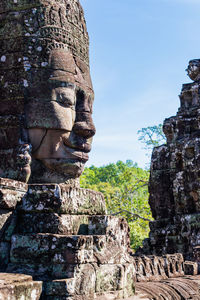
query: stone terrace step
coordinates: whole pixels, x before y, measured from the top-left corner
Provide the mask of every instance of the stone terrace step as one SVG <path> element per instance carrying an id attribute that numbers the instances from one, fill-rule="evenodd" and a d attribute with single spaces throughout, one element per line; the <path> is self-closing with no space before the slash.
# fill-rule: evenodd
<path id="1" fill-rule="evenodd" d="M 121 239 L 123 235 L 127 239 L 128 225 L 125 219 L 117 217 L 104 215 L 97 215 L 93 216 L 87 215 L 75 215 L 61 214 L 49 212 L 46 213 L 42 212 L 38 213 L 32 212 L 20 212 L 19 217 L 18 228 L 18 232 L 22 234 L 33 233 L 51 233 L 55 234 L 76 235 L 105 235 L 107 234 L 118 235 L 118 239 L 122 240 Z M 128 243 L 128 240 L 125 242 Z"/>
<path id="2" fill-rule="evenodd" d="M 63 214 L 74 214 L 97 215 L 106 215 L 106 209 L 104 197 L 101 193 L 90 190 L 73 187 L 63 184 L 52 184 L 42 185 L 37 185 L 29 185 L 28 193 L 26 195 L 23 199 L 23 203 L 21 209 L 25 211 L 46 212 L 55 212 Z"/>
<path id="3" fill-rule="evenodd" d="M 127 251 L 127 247 L 119 243 L 121 242 L 110 238 L 110 236 L 103 236 L 99 235 L 97 236 L 85 235 L 70 236 L 50 234 L 31 234 L 27 235 L 12 235 L 11 245 L 10 260 L 12 264 L 34 264 L 32 263 L 39 264 L 46 266 L 48 264 L 56 265 L 61 264 L 72 264 L 99 263 L 103 264 L 112 263 L 129 263 L 131 258 Z"/>
<path id="4" fill-rule="evenodd" d="M 42 282 L 36 282 L 33 281 L 31 276 L 16 274 L 0 273 L 0 299 L 4 300 L 8 299 L 17 300 L 22 300 L 20 299 L 27 300 L 39 300 L 42 290 Z"/>

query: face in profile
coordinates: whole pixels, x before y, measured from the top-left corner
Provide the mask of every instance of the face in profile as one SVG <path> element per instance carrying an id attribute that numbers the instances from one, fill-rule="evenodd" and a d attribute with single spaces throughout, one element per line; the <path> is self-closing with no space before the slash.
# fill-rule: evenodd
<path id="1" fill-rule="evenodd" d="M 69 52 L 62 50 L 54 50 L 50 55 L 48 67 L 44 69 L 38 70 L 32 76 L 32 83 L 28 89 L 26 109 L 26 125 L 29 137 L 29 141 L 32 146 L 32 156 L 31 179 L 32 183 L 42 182 L 46 183 L 51 182 L 60 183 L 72 178 L 76 178 L 80 176 L 88 159 L 88 153 L 91 149 L 92 138 L 95 133 L 95 128 L 92 119 L 93 92 L 89 74 L 89 70 L 87 66 L 82 66 L 80 61 L 76 60 Z"/>

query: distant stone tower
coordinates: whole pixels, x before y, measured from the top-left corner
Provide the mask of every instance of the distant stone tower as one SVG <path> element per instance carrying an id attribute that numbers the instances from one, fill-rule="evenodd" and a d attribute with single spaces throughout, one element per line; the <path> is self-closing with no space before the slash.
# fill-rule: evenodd
<path id="1" fill-rule="evenodd" d="M 150 196 L 149 201 L 155 221 L 150 223 L 151 232 L 148 240 L 146 240 L 144 249 L 149 253 L 162 254 L 179 252 L 184 254 L 185 258 L 198 261 L 198 246 L 200 246 L 200 60 L 191 60 L 187 69 L 189 77 L 194 81 L 192 83 L 184 84 L 180 96 L 181 106 L 176 116 L 170 118 L 165 120 L 163 128 L 167 139 L 167 144 L 159 147 L 154 148 L 152 156 L 151 167 L 151 173 L 149 187 Z"/>

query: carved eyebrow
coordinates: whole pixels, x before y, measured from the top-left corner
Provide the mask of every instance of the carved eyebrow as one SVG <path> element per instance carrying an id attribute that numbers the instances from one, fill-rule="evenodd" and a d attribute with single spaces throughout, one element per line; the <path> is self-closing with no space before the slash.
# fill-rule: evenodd
<path id="1" fill-rule="evenodd" d="M 75 89 L 75 85 L 72 83 L 65 81 L 57 79 L 54 79 L 52 78 L 48 80 L 50 84 L 51 83 L 54 87 L 66 87 L 70 88 Z"/>

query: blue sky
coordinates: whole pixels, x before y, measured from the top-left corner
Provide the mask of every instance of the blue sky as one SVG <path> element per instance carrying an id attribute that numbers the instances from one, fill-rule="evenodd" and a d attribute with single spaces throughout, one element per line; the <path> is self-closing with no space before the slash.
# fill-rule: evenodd
<path id="1" fill-rule="evenodd" d="M 97 129 L 88 166 L 92 164 L 99 166 L 120 160 L 130 159 L 144 167 L 148 160 L 142 145 L 138 140 L 137 131 L 143 127 L 151 126 L 157 124 L 162 123 L 165 118 L 175 115 L 179 106 L 179 97 L 182 84 L 190 81 L 185 72 L 189 59 L 200 58 L 200 0 L 80 0 L 85 12 L 90 41 L 90 53 L 91 71 L 95 93 L 94 120 Z"/>

